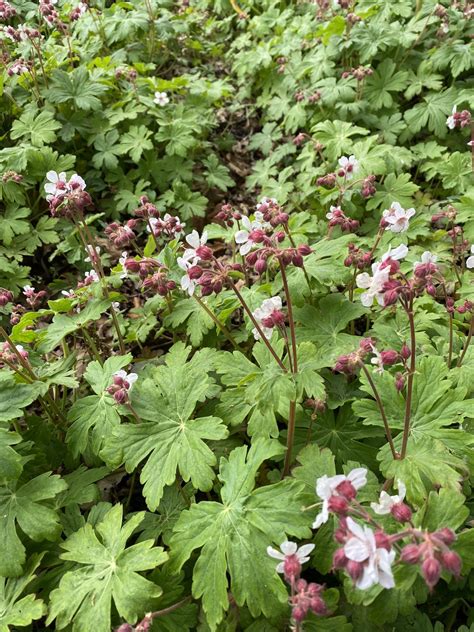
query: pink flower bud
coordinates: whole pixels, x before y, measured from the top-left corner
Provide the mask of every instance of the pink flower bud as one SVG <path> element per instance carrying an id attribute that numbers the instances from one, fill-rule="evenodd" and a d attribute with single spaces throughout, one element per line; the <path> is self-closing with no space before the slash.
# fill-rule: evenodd
<path id="1" fill-rule="evenodd" d="M 377 531 L 375 534 L 375 540 L 377 548 L 383 548 L 389 551 L 391 550 L 391 546 L 390 537 L 382 531 Z"/>
<path id="2" fill-rule="evenodd" d="M 301 606 L 295 606 L 292 610 L 292 617 L 294 621 L 299 623 L 300 622 L 304 621 L 305 618 L 307 614 L 307 610 L 305 609 Z"/>
<path id="3" fill-rule="evenodd" d="M 400 392 L 403 390 L 405 383 L 405 379 L 402 373 L 397 373 L 395 377 L 395 386 L 397 391 Z"/>
<path id="4" fill-rule="evenodd" d="M 258 257 L 258 253 L 256 252 L 250 252 L 246 257 L 246 263 L 251 266 L 254 266 L 256 262 Z"/>
<path id="5" fill-rule="evenodd" d="M 202 276 L 203 272 L 203 269 L 199 266 L 198 265 L 194 265 L 189 268 L 187 272 L 189 278 L 194 280 L 198 279 Z"/>
<path id="6" fill-rule="evenodd" d="M 256 273 L 261 274 L 267 269 L 267 264 L 266 260 L 262 258 L 258 258 L 255 264 L 254 268 Z"/>
<path id="7" fill-rule="evenodd" d="M 307 255 L 311 254 L 312 250 L 310 246 L 306 244 L 302 244 L 297 247 L 297 249 L 299 254 L 303 256 L 307 256 Z"/>
<path id="8" fill-rule="evenodd" d="M 449 528 L 445 527 L 437 531 L 433 534 L 435 537 L 448 546 L 449 546 L 455 541 L 456 537 L 454 531 Z"/>
<path id="9" fill-rule="evenodd" d="M 357 581 L 361 576 L 363 572 L 363 564 L 352 560 L 349 560 L 346 565 L 346 570 L 349 575 L 353 581 Z"/>
<path id="10" fill-rule="evenodd" d="M 436 558 L 432 557 L 427 557 L 424 561 L 421 567 L 421 571 L 424 578 L 429 588 L 432 589 L 436 585 L 439 580 L 441 573 L 441 564 Z"/>
<path id="11" fill-rule="evenodd" d="M 301 578 L 302 579 L 297 580 L 297 581 L 295 585 L 297 593 L 298 592 L 302 592 L 306 590 L 307 586 L 307 581 Z"/>
<path id="12" fill-rule="evenodd" d="M 348 503 L 346 499 L 340 496 L 332 496 L 328 502 L 328 507 L 329 511 L 338 514 L 343 514 L 347 513 L 348 507 Z"/>
<path id="13" fill-rule="evenodd" d="M 321 585 L 314 582 L 312 582 L 308 585 L 307 589 L 307 593 L 311 596 L 313 596 L 313 597 L 318 595 L 323 591 L 324 587 L 324 586 Z"/>
<path id="14" fill-rule="evenodd" d="M 211 260 L 213 257 L 213 253 L 211 248 L 205 245 L 201 245 L 196 249 L 196 253 L 199 257 L 200 259 L 205 260 Z"/>
<path id="15" fill-rule="evenodd" d="M 415 544 L 409 544 L 404 546 L 401 552 L 400 559 L 402 562 L 410 564 L 415 564 L 419 562 L 421 555 L 421 551 L 419 546 Z"/>
<path id="16" fill-rule="evenodd" d="M 348 560 L 348 559 L 345 555 L 343 547 L 339 549 L 337 549 L 333 555 L 333 568 L 336 569 L 341 569 L 346 567 Z"/>
<path id="17" fill-rule="evenodd" d="M 364 338 L 360 341 L 359 346 L 360 349 L 366 353 L 371 353 L 372 351 L 373 346 L 375 346 L 375 341 L 374 339 L 369 337 L 370 338 Z"/>
<path id="18" fill-rule="evenodd" d="M 128 399 L 128 393 L 126 389 L 127 388 L 125 388 L 118 390 L 113 396 L 114 400 L 119 404 L 124 404 Z"/>
<path id="19" fill-rule="evenodd" d="M 293 554 L 294 555 L 289 555 L 285 556 L 285 559 L 283 565 L 284 574 L 286 578 L 290 580 L 299 577 L 301 570 L 301 563 L 297 556 Z"/>
<path id="20" fill-rule="evenodd" d="M 426 289 L 427 293 L 434 297 L 436 297 L 436 289 L 434 285 L 430 283 L 431 284 L 427 284 Z"/>
<path id="21" fill-rule="evenodd" d="M 327 614 L 327 609 L 326 605 L 323 600 L 319 596 L 315 596 L 311 598 L 309 606 L 313 613 L 321 616 Z"/>
<path id="22" fill-rule="evenodd" d="M 115 632 L 134 632 L 134 627 L 127 623 L 125 623 L 118 627 Z"/>
<path id="23" fill-rule="evenodd" d="M 383 365 L 391 366 L 392 365 L 398 362 L 399 358 L 399 354 L 394 350 L 386 350 L 381 352 L 381 358 Z"/>
<path id="24" fill-rule="evenodd" d="M 452 551 L 447 551 L 442 553 L 441 554 L 441 564 L 445 569 L 456 577 L 459 577 L 461 573 L 462 562 L 460 556 L 456 552 Z"/>
<path id="25" fill-rule="evenodd" d="M 294 256 L 293 254 L 292 261 L 293 265 L 297 267 L 303 267 L 304 263 L 303 258 L 303 256 L 299 254 L 295 254 Z"/>
<path id="26" fill-rule="evenodd" d="M 411 355 L 411 351 L 407 344 L 405 343 L 404 343 L 400 351 L 400 355 L 404 361 L 409 359 Z"/>
<path id="27" fill-rule="evenodd" d="M 401 523 L 409 522 L 412 517 L 412 512 L 410 508 L 406 503 L 400 502 L 401 503 L 394 504 L 391 509 L 391 514 L 395 520 Z"/>
<path id="28" fill-rule="evenodd" d="M 357 490 L 350 481 L 346 479 L 339 484 L 336 489 L 339 494 L 349 501 L 353 500 L 357 494 Z"/>

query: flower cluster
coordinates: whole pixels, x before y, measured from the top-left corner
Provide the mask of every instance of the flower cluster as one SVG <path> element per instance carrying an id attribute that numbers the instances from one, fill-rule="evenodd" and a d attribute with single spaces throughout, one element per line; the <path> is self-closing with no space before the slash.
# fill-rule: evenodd
<path id="1" fill-rule="evenodd" d="M 364 251 L 356 246 L 352 243 L 348 243 L 348 255 L 344 260 L 344 264 L 347 268 L 352 266 L 358 270 L 362 270 L 367 267 L 371 265 L 372 256 L 370 252 Z"/>
<path id="2" fill-rule="evenodd" d="M 375 345 L 375 341 L 371 338 L 363 338 L 360 342 L 358 349 L 352 353 L 339 356 L 334 367 L 334 371 L 350 375 L 354 374 L 361 365 L 366 356 L 372 351 Z"/>
<path id="3" fill-rule="evenodd" d="M 0 288 L 0 307 L 4 307 L 9 303 L 13 301 L 13 293 L 10 291 L 4 288 Z"/>
<path id="4" fill-rule="evenodd" d="M 292 618 L 294 622 L 301 623 L 307 616 L 310 611 L 319 616 L 328 614 L 327 607 L 322 597 L 324 586 L 313 582 L 309 583 L 300 577 L 302 570 L 302 565 L 309 560 L 309 555 L 316 545 L 312 544 L 308 544 L 298 547 L 296 543 L 289 541 L 285 541 L 280 546 L 279 551 L 270 546 L 267 549 L 267 554 L 271 557 L 280 561 L 276 567 L 276 571 L 284 576 L 284 578 L 291 588 L 291 596 L 289 601 L 292 609 Z"/>
<path id="5" fill-rule="evenodd" d="M 45 290 L 36 291 L 35 288 L 29 285 L 23 286 L 23 293 L 26 298 L 26 301 L 31 308 L 36 309 L 47 294 Z"/>
<path id="6" fill-rule="evenodd" d="M 126 404 L 129 400 L 129 393 L 133 385 L 138 378 L 137 373 L 131 373 L 127 374 L 125 370 L 118 370 L 113 376 L 113 383 L 105 390 L 112 395 L 116 403 L 121 404 Z"/>
<path id="7" fill-rule="evenodd" d="M 38 8 L 40 13 L 49 26 L 60 26 L 59 13 L 56 11 L 55 6 L 57 4 L 57 0 L 40 0 Z"/>
<path id="8" fill-rule="evenodd" d="M 87 207 L 92 205 L 92 201 L 90 195 L 85 191 L 86 185 L 85 181 L 78 175 L 74 173 L 68 181 L 65 172 L 58 173 L 54 171 L 49 171 L 46 175 L 48 182 L 44 185 L 44 189 L 47 194 L 46 198 L 49 203 L 50 211 L 53 216 L 59 215 L 70 218 L 83 211 Z"/>
<path id="9" fill-rule="evenodd" d="M 142 281 L 142 287 L 145 289 L 151 289 L 162 296 L 167 296 L 170 292 L 176 288 L 176 283 L 168 277 L 169 270 L 155 258 L 143 258 L 139 260 L 128 256 L 127 252 L 123 252 L 119 261 L 124 271 L 122 277 L 126 276 L 130 273 L 137 274 Z"/>
<path id="10" fill-rule="evenodd" d="M 472 117 L 470 111 L 464 110 L 458 113 L 456 104 L 455 106 L 454 104 L 451 115 L 447 118 L 446 123 L 447 127 L 452 130 L 457 127 L 462 128 L 466 127 L 470 125 L 472 121 Z"/>
<path id="11" fill-rule="evenodd" d="M 122 225 L 117 222 L 113 222 L 107 226 L 106 226 L 104 231 L 114 246 L 121 248 L 129 246 L 134 240 L 136 236 L 134 230 L 137 224 L 137 219 L 131 219 Z"/>
<path id="12" fill-rule="evenodd" d="M 234 221 L 242 219 L 242 214 L 238 211 L 232 208 L 230 204 L 227 203 L 222 205 L 218 213 L 216 214 L 215 219 L 221 222 L 226 226 L 231 227 L 234 225 Z"/>
<path id="13" fill-rule="evenodd" d="M 408 253 L 408 249 L 405 245 L 401 245 L 393 250 L 390 248 L 382 257 L 380 262 L 375 262 L 372 266 L 372 276 L 367 273 L 362 273 L 358 275 L 356 279 L 357 287 L 367 290 L 360 295 L 362 304 L 366 307 L 371 307 L 375 299 L 382 307 L 393 303 L 393 288 L 387 286 L 390 276 L 399 271 L 399 260 L 403 259 Z M 395 293 L 395 302 L 398 296 Z"/>
<path id="14" fill-rule="evenodd" d="M 255 319 L 258 323 L 261 330 L 267 339 L 271 337 L 274 327 L 281 328 L 284 326 L 286 317 L 282 310 L 282 302 L 280 297 L 275 296 L 264 300 L 261 306 L 255 310 L 252 314 Z M 260 340 L 261 336 L 257 328 L 253 328 L 252 332 L 256 340 Z"/>
<path id="15" fill-rule="evenodd" d="M 27 360 L 29 355 L 22 345 L 16 345 L 14 346 L 16 353 L 13 349 L 12 345 L 8 342 L 3 342 L 0 346 L 0 363 L 16 366 L 19 362 L 19 356 L 25 361 Z"/>
<path id="16" fill-rule="evenodd" d="M 26 73 L 31 72 L 32 66 L 33 65 L 31 61 L 28 61 L 22 58 L 19 58 L 12 63 L 7 70 L 7 73 L 9 76 L 25 74 Z"/>
<path id="17" fill-rule="evenodd" d="M 359 221 L 347 217 L 340 207 L 331 206 L 330 211 L 326 214 L 326 218 L 329 220 L 328 227 L 331 228 L 339 225 L 343 232 L 352 232 L 356 231 L 359 227 Z"/>
<path id="18" fill-rule="evenodd" d="M 179 239 L 184 232 L 185 224 L 178 216 L 172 216 L 167 213 L 162 217 L 154 217 L 150 218 L 147 230 L 152 233 L 156 237 L 164 236 L 168 239 Z"/>
<path id="19" fill-rule="evenodd" d="M 358 81 L 362 81 L 365 77 L 373 75 L 373 69 L 369 67 L 365 67 L 361 65 L 362 66 L 345 71 L 341 74 L 341 78 L 345 79 L 351 76 Z"/>
<path id="20" fill-rule="evenodd" d="M 17 11 L 16 10 L 10 3 L 5 0 L 0 0 L 0 19 L 7 20 L 17 15 Z"/>
<path id="21" fill-rule="evenodd" d="M 333 558 L 333 569 L 338 570 L 345 570 L 358 589 L 367 589 L 377 584 L 388 589 L 395 587 L 392 567 L 399 549 L 401 562 L 420 565 L 420 571 L 430 589 L 438 582 L 443 569 L 459 578 L 461 568 L 461 561 L 458 555 L 448 547 L 455 541 L 455 534 L 451 529 L 445 528 L 432 533 L 414 528 L 411 522 L 412 510 L 405 502 L 406 488 L 402 481 L 398 481 L 398 494 L 391 496 L 385 491 L 381 492 L 378 502 L 371 502 L 371 509 L 377 515 L 390 515 L 399 523 L 405 526 L 404 531 L 392 534 L 386 533 L 370 514 L 357 500 L 357 492 L 367 483 L 367 469 L 358 467 L 346 475 L 324 476 L 316 480 L 316 493 L 323 502 L 322 508 L 312 527 L 316 529 L 327 521 L 331 513 L 339 517 L 339 523 L 334 535 L 335 540 L 341 545 L 335 552 Z M 398 543 L 409 538 L 411 542 L 400 547 Z M 364 523 L 355 522 L 356 517 Z"/>

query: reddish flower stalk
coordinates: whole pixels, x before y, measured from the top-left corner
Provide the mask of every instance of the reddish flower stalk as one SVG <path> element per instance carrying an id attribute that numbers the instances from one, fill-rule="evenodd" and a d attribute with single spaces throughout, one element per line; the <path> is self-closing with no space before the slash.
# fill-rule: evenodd
<path id="1" fill-rule="evenodd" d="M 410 362 L 410 366 L 408 375 L 406 401 L 403 432 L 402 443 L 400 455 L 401 459 L 405 458 L 407 449 L 408 440 L 410 429 L 411 413 L 413 386 L 415 372 L 416 358 L 416 338 L 414 317 L 413 308 L 413 299 L 412 296 L 407 304 L 402 303 L 408 316 L 410 329 L 410 347 L 411 351 Z"/>

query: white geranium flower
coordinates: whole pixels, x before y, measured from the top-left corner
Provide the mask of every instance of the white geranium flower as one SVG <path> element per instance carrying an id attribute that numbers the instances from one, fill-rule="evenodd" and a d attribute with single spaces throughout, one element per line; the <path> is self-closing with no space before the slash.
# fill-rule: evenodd
<path id="1" fill-rule="evenodd" d="M 354 155 L 350 155 L 349 157 L 343 156 L 338 160 L 338 163 L 342 169 L 344 169 L 346 178 L 349 179 L 359 170 L 359 164 L 357 160 Z"/>
<path id="2" fill-rule="evenodd" d="M 447 118 L 446 123 L 447 127 L 452 130 L 453 129 L 454 129 L 456 125 L 454 115 L 457 111 L 457 107 L 455 104 L 452 109 L 452 111 L 451 115 Z"/>
<path id="3" fill-rule="evenodd" d="M 385 284 L 389 279 L 390 271 L 389 267 L 380 269 L 380 263 L 374 263 L 372 266 L 373 277 L 365 272 L 356 276 L 356 284 L 358 288 L 367 290 L 361 294 L 361 302 L 364 307 L 372 307 L 374 300 L 377 300 L 378 304 L 382 306 L 384 305 L 384 297 L 383 288 Z"/>
<path id="4" fill-rule="evenodd" d="M 72 299 L 73 298 L 75 298 L 75 292 L 72 288 L 71 290 L 62 290 L 61 293 L 64 297 Z"/>
<path id="5" fill-rule="evenodd" d="M 468 257 L 466 261 L 466 266 L 469 270 L 470 269 L 474 268 L 474 244 L 472 245 L 471 246 L 471 256 Z"/>
<path id="6" fill-rule="evenodd" d="M 422 255 L 421 256 L 421 261 L 416 262 L 414 263 L 414 267 L 415 269 L 418 265 L 429 264 L 434 264 L 436 263 L 438 259 L 437 255 L 432 253 L 429 251 L 424 251 Z"/>
<path id="7" fill-rule="evenodd" d="M 69 180 L 67 184 L 68 188 L 68 190 L 77 189 L 85 190 L 86 186 L 86 184 L 83 178 L 77 174 L 73 174 Z"/>
<path id="8" fill-rule="evenodd" d="M 194 294 L 197 284 L 195 280 L 190 278 L 188 274 L 189 268 L 197 264 L 198 259 L 197 257 L 191 260 L 183 257 L 178 257 L 177 262 L 179 267 L 186 272 L 181 278 L 181 288 L 185 291 L 191 296 Z"/>
<path id="9" fill-rule="evenodd" d="M 380 515 L 385 515 L 389 514 L 393 506 L 399 504 L 404 500 L 406 493 L 406 487 L 402 481 L 398 480 L 397 485 L 399 492 L 400 493 L 391 497 L 386 491 L 381 491 L 378 503 L 372 502 L 371 507 L 376 514 Z"/>
<path id="10" fill-rule="evenodd" d="M 23 294 L 27 295 L 27 294 L 35 291 L 35 289 L 33 286 L 29 285 L 25 285 L 24 287 L 23 285 Z"/>
<path id="11" fill-rule="evenodd" d="M 57 172 L 52 170 L 47 172 L 46 177 L 48 181 L 44 186 L 44 189 L 47 194 L 46 198 L 48 201 L 52 199 L 58 195 L 65 192 L 67 188 L 67 182 L 66 173 L 64 172 L 57 173 Z"/>
<path id="12" fill-rule="evenodd" d="M 381 353 L 377 350 L 375 346 L 371 345 L 372 351 L 374 355 L 374 356 L 371 360 L 371 364 L 373 364 L 376 368 L 375 367 L 375 372 L 379 373 L 383 373 L 384 371 L 383 361 L 382 358 Z"/>
<path id="13" fill-rule="evenodd" d="M 329 516 L 328 504 L 331 497 L 335 492 L 337 487 L 344 481 L 349 481 L 353 486 L 357 490 L 365 486 L 367 479 L 367 468 L 354 468 L 347 476 L 343 475 L 337 475 L 330 477 L 325 475 L 317 479 L 316 484 L 316 493 L 323 501 L 322 509 L 316 518 L 313 524 L 313 528 L 318 528 L 328 520 Z"/>
<path id="14" fill-rule="evenodd" d="M 280 551 L 277 550 L 270 546 L 267 547 L 267 554 L 273 558 L 281 561 L 276 567 L 276 571 L 281 574 L 284 572 L 284 562 L 287 557 L 295 555 L 301 564 L 303 564 L 309 560 L 309 554 L 311 553 L 315 546 L 314 544 L 308 544 L 298 547 L 296 543 L 289 541 L 285 541 L 280 546 Z"/>
<path id="15" fill-rule="evenodd" d="M 170 100 L 166 92 L 160 92 L 158 91 L 154 93 L 154 103 L 162 107 L 166 105 L 170 102 Z"/>
<path id="16" fill-rule="evenodd" d="M 113 377 L 118 377 L 128 384 L 127 390 L 130 390 L 131 388 L 138 378 L 138 375 L 135 373 L 128 373 L 124 370 L 119 370 L 113 374 Z"/>
<path id="17" fill-rule="evenodd" d="M 101 248 L 98 246 L 94 247 L 90 245 L 87 245 L 85 249 L 88 256 L 83 260 L 86 262 L 90 262 L 94 261 L 98 259 L 101 251 Z"/>
<path id="18" fill-rule="evenodd" d="M 390 208 L 383 211 L 383 217 L 386 223 L 388 224 L 385 229 L 395 233 L 405 232 L 408 228 L 410 218 L 414 216 L 416 212 L 414 208 L 405 209 L 397 202 L 392 202 Z"/>
<path id="19" fill-rule="evenodd" d="M 282 302 L 280 297 L 276 296 L 277 297 L 272 297 L 263 301 L 261 306 L 251 313 L 257 321 L 263 333 L 268 340 L 272 336 L 273 328 L 263 326 L 261 321 L 271 315 L 272 312 L 276 310 L 281 310 L 282 306 Z M 252 332 L 256 340 L 260 340 L 261 336 L 257 328 L 253 328 Z"/>
<path id="20" fill-rule="evenodd" d="M 347 519 L 347 527 L 352 536 L 348 540 L 344 546 L 344 553 L 347 558 L 355 562 L 364 563 L 363 572 L 361 576 L 355 583 L 356 587 L 363 590 L 369 588 L 374 585 L 379 584 L 384 588 L 393 588 L 395 584 L 391 567 L 394 561 L 396 555 L 395 551 L 388 551 L 384 548 L 377 548 L 374 533 L 370 528 L 366 526 L 362 527 L 349 517 Z"/>
<path id="21" fill-rule="evenodd" d="M 256 219 L 252 221 L 246 216 L 242 216 L 241 222 L 244 228 L 236 232 L 235 239 L 236 244 L 240 245 L 239 251 L 242 256 L 244 256 L 250 252 L 254 244 L 250 236 L 251 232 L 254 230 L 259 230 L 265 228 L 262 222 L 263 218 L 262 213 L 258 212 L 255 214 L 256 218 L 258 214 L 261 219 Z"/>
<path id="22" fill-rule="evenodd" d="M 387 252 L 382 255 L 381 261 L 384 262 L 389 258 L 393 260 L 400 260 L 406 257 L 409 251 L 407 246 L 405 244 L 401 244 L 393 250 L 390 245 Z"/>
<path id="23" fill-rule="evenodd" d="M 197 230 L 193 230 L 190 234 L 185 237 L 186 242 L 192 247 L 190 248 L 186 248 L 183 254 L 182 259 L 189 261 L 189 260 L 194 259 L 199 260 L 199 256 L 197 253 L 197 249 L 206 244 L 208 238 L 208 234 L 205 230 L 200 237 Z"/>
<path id="24" fill-rule="evenodd" d="M 93 279 L 91 280 L 95 282 L 99 281 L 99 277 L 95 270 L 90 270 L 85 273 L 85 281 L 89 280 L 87 279 Z"/>

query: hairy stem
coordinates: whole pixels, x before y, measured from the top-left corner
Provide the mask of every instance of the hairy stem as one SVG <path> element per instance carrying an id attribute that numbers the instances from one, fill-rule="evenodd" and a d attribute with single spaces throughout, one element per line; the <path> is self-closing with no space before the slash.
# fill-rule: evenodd
<path id="1" fill-rule="evenodd" d="M 253 315 L 245 300 L 233 281 L 233 280 L 229 278 L 229 281 L 233 290 L 241 303 L 243 308 L 249 317 L 252 323 L 258 332 L 262 341 L 267 347 L 270 352 L 276 361 L 279 367 L 285 372 L 287 372 L 287 369 L 269 341 L 264 334 L 259 324 Z"/>

